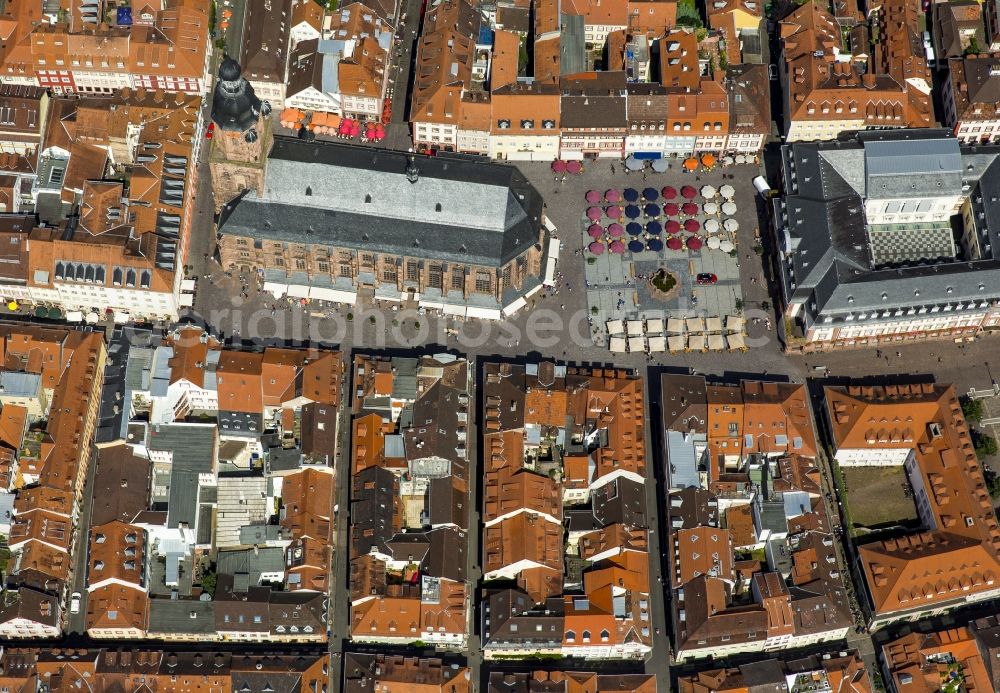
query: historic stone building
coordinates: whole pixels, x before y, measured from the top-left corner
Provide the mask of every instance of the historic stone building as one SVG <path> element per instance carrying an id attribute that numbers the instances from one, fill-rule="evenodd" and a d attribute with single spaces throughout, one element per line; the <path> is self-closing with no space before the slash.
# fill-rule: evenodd
<path id="1" fill-rule="evenodd" d="M 269 102 L 258 99 L 253 87 L 242 75 L 239 63 L 226 56 L 220 66 L 213 96 L 211 117 L 215 127 L 210 150 L 210 166 L 216 212 L 245 189 L 259 189 L 263 182 L 266 159 L 272 140 Z"/>
<path id="2" fill-rule="evenodd" d="M 226 270 L 261 270 L 265 288 L 278 295 L 351 303 L 360 297 L 408 303 L 460 315 L 497 319 L 524 306 L 528 297 L 542 286 L 543 274 L 553 267 L 556 242 L 549 249 L 541 196 L 516 168 L 484 161 L 448 156 L 429 157 L 351 145 L 276 137 L 260 183 L 224 206 L 219 223 L 221 261 Z"/>

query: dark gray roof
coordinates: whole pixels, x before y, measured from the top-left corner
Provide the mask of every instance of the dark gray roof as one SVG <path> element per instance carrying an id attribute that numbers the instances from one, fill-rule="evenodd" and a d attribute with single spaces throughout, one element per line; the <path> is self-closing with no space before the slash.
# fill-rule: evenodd
<path id="1" fill-rule="evenodd" d="M 428 532 L 426 536 L 430 543 L 426 558 L 425 572 L 432 577 L 445 578 L 458 582 L 465 582 L 467 561 L 466 551 L 468 542 L 468 538 L 465 532 L 448 527 L 443 527 Z"/>
<path id="2" fill-rule="evenodd" d="M 542 197 L 515 167 L 455 156 L 424 157 L 391 150 L 377 150 L 337 143 L 309 142 L 277 136 L 266 166 L 264 189 L 259 195 L 247 194 L 225 206 L 220 217 L 219 233 L 289 242 L 320 243 L 334 246 L 462 263 L 502 266 L 539 241 Z M 406 170 L 412 161 L 418 171 L 415 182 L 409 181 Z"/>
<path id="3" fill-rule="evenodd" d="M 591 498 L 594 516 L 605 526 L 613 524 L 621 524 L 633 527 L 646 527 L 646 498 L 644 485 L 624 477 L 617 477 L 606 484 L 592 491 Z"/>
<path id="4" fill-rule="evenodd" d="M 262 573 L 282 572 L 285 566 L 284 549 L 277 547 L 264 547 L 255 549 L 220 551 L 217 557 L 217 573 L 222 574 L 236 575 L 242 573 L 248 574 L 250 583 L 255 585 L 259 584 Z"/>
<path id="5" fill-rule="evenodd" d="M 151 599 L 149 603 L 149 621 L 148 632 L 153 633 L 195 633 L 210 634 L 215 632 L 215 621 L 213 603 L 195 600 Z"/>
<path id="6" fill-rule="evenodd" d="M 867 199 L 902 198 L 919 198 L 960 192 L 962 187 L 962 162 L 957 139 L 951 138 L 869 141 L 864 147 L 867 182 L 865 191 Z"/>
<path id="7" fill-rule="evenodd" d="M 148 447 L 154 451 L 168 451 L 172 453 L 172 460 L 168 506 L 168 527 L 175 528 L 181 523 L 187 523 L 192 529 L 198 525 L 199 474 L 214 472 L 214 454 L 216 442 L 216 429 L 214 425 L 173 423 L 153 426 L 149 430 Z"/>
<path id="8" fill-rule="evenodd" d="M 368 554 L 373 546 L 380 546 L 393 536 L 393 515 L 396 502 L 395 487 L 395 477 L 391 471 L 383 467 L 371 466 L 354 475 L 350 511 L 351 521 L 350 525 L 352 537 L 351 552 L 353 556 Z"/>
<path id="9" fill-rule="evenodd" d="M 245 132 L 255 125 L 262 107 L 262 102 L 256 95 L 252 85 L 243 77 L 238 63 L 226 55 L 220 66 L 213 96 L 211 116 L 220 129 L 239 132 Z"/>
<path id="10" fill-rule="evenodd" d="M 599 72 L 585 74 L 579 77 L 569 76 L 562 78 L 561 124 L 563 128 L 597 128 L 626 129 L 626 80 L 624 72 Z"/>

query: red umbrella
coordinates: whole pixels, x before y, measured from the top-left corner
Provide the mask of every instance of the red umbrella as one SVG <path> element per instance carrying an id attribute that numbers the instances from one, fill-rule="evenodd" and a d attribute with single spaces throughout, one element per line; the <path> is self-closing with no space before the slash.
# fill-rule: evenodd
<path id="1" fill-rule="evenodd" d="M 689 200 L 694 199 L 697 195 L 697 191 L 694 187 L 690 186 L 682 186 L 680 193 L 682 197 Z"/>
<path id="2" fill-rule="evenodd" d="M 700 229 L 700 225 L 698 221 L 694 219 L 687 219 L 684 223 L 684 229 L 689 232 L 695 232 Z"/>
<path id="3" fill-rule="evenodd" d="M 595 242 L 590 243 L 589 248 L 588 246 L 590 252 L 595 255 L 602 255 L 605 251 L 605 246 L 601 243 L 595 241 Z"/>
<path id="4" fill-rule="evenodd" d="M 360 133 L 360 124 L 356 121 L 351 124 L 350 136 L 357 137 Z"/>
<path id="5" fill-rule="evenodd" d="M 567 163 L 567 171 L 572 174 L 577 174 L 582 172 L 583 169 L 581 161 L 573 160 L 568 162 Z"/>
<path id="6" fill-rule="evenodd" d="M 597 204 L 601 199 L 601 194 L 596 190 L 591 190 L 586 193 L 585 198 L 588 203 L 592 205 Z"/>
<path id="7" fill-rule="evenodd" d="M 551 167 L 553 172 L 558 173 L 565 173 L 567 170 L 567 162 L 560 160 L 556 160 L 552 162 Z"/>
<path id="8" fill-rule="evenodd" d="M 667 247 L 672 250 L 681 250 L 683 246 L 681 239 L 675 236 L 671 236 L 666 242 Z"/>
<path id="9" fill-rule="evenodd" d="M 685 215 L 695 215 L 698 211 L 698 205 L 692 202 L 687 202 L 682 205 L 681 209 Z"/>
<path id="10" fill-rule="evenodd" d="M 344 136 L 349 135 L 350 131 L 350 121 L 346 119 L 341 122 L 341 123 L 337 130 L 338 134 Z"/>
<path id="11" fill-rule="evenodd" d="M 664 205 L 663 210 L 664 215 L 669 216 L 675 216 L 679 213 L 679 208 L 677 204 L 672 202 Z"/>
<path id="12" fill-rule="evenodd" d="M 607 207 L 606 212 L 608 217 L 614 219 L 618 219 L 622 217 L 623 212 L 620 206 L 615 205 Z"/>
<path id="13" fill-rule="evenodd" d="M 686 240 L 686 244 L 689 250 L 700 250 L 703 244 L 700 238 L 695 236 L 691 236 Z"/>
<path id="14" fill-rule="evenodd" d="M 681 231 L 681 227 L 680 223 L 676 220 L 671 219 L 666 222 L 665 227 L 666 231 L 670 234 L 677 234 Z"/>
<path id="15" fill-rule="evenodd" d="M 376 135 L 382 137 L 385 135 L 385 128 L 382 123 L 378 123 L 375 125 Z"/>
<path id="16" fill-rule="evenodd" d="M 621 224 L 613 223 L 608 227 L 608 231 L 611 236 L 616 238 L 621 237 L 624 233 L 624 228 Z"/>
<path id="17" fill-rule="evenodd" d="M 625 250 L 625 244 L 618 240 L 614 240 L 609 245 L 609 249 L 612 253 L 619 254 L 623 253 Z"/>
<path id="18" fill-rule="evenodd" d="M 677 198 L 677 191 L 674 187 L 666 186 L 661 191 L 661 193 L 665 199 L 670 200 Z"/>
<path id="19" fill-rule="evenodd" d="M 375 129 L 371 127 L 367 127 L 365 131 L 365 137 L 370 140 L 375 139 L 376 135 Z"/>
<path id="20" fill-rule="evenodd" d="M 621 194 L 619 190 L 615 189 L 610 189 L 605 192 L 605 198 L 607 202 L 615 204 L 621 202 Z"/>
<path id="21" fill-rule="evenodd" d="M 602 218 L 603 214 L 602 210 L 598 207 L 590 207 L 587 211 L 587 217 L 592 221 L 597 222 Z"/>
<path id="22" fill-rule="evenodd" d="M 587 233 L 591 238 L 597 239 L 603 236 L 604 232 L 603 227 L 599 224 L 592 224 L 588 229 Z"/>

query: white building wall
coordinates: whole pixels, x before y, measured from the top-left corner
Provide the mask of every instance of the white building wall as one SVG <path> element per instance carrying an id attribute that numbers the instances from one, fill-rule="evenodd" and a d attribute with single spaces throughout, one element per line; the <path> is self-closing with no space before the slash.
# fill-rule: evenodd
<path id="1" fill-rule="evenodd" d="M 907 458 L 913 451 L 909 448 L 874 448 L 868 449 L 842 448 L 836 452 L 835 458 L 840 466 L 874 466 L 878 467 L 901 466 L 905 463 Z"/>

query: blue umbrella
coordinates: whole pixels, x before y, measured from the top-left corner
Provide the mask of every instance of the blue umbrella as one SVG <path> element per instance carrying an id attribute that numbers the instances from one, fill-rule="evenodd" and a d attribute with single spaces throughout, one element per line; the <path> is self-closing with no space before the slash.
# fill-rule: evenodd
<path id="1" fill-rule="evenodd" d="M 650 203 L 645 205 L 644 209 L 646 216 L 652 217 L 656 217 L 660 215 L 661 211 L 660 207 L 658 205 Z"/>
<path id="2" fill-rule="evenodd" d="M 659 222 L 654 220 L 647 222 L 645 229 L 647 233 L 653 235 L 657 235 L 661 233 L 663 229 Z"/>
<path id="3" fill-rule="evenodd" d="M 628 243 L 628 249 L 634 253 L 643 251 L 644 247 L 643 243 L 638 240 L 633 240 Z"/>
<path id="4" fill-rule="evenodd" d="M 625 207 L 625 216 L 631 219 L 635 219 L 639 217 L 641 212 L 638 206 L 633 205 L 629 205 Z"/>
<path id="5" fill-rule="evenodd" d="M 652 201 L 656 201 L 659 196 L 659 192 L 655 189 L 651 187 L 647 187 L 642 191 L 642 196 L 645 200 Z"/>
<path id="6" fill-rule="evenodd" d="M 637 236 L 643 234 L 643 229 L 642 225 L 636 222 L 629 222 L 626 226 L 626 232 L 630 235 Z"/>
<path id="7" fill-rule="evenodd" d="M 638 190 L 630 188 L 626 188 L 623 192 L 624 199 L 628 202 L 636 202 L 639 198 L 639 194 Z"/>
<path id="8" fill-rule="evenodd" d="M 663 242 L 658 239 L 650 239 L 647 244 L 647 248 L 652 251 L 659 251 L 663 250 Z"/>

